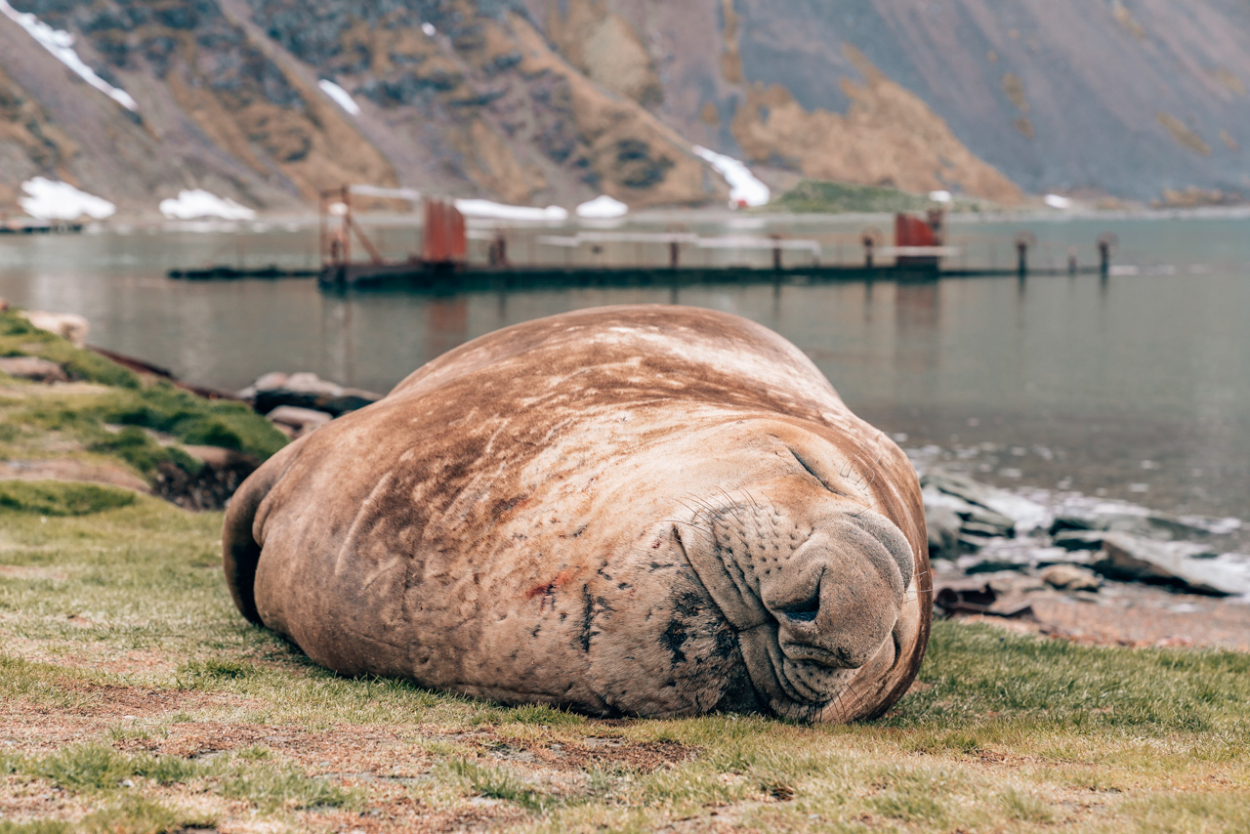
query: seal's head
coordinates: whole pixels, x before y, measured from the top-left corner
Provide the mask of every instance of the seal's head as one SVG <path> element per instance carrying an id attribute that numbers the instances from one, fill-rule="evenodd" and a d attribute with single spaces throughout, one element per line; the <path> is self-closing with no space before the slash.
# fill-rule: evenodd
<path id="1" fill-rule="evenodd" d="M 873 482 L 869 462 L 845 455 L 836 445 L 815 434 L 770 421 L 751 421 L 734 426 L 737 441 L 719 447 L 739 450 L 718 458 L 713 476 L 723 485 L 684 500 L 689 515 L 674 524 L 676 537 L 711 598 L 738 633 L 741 652 L 755 690 L 778 715 L 806 721 L 846 721 L 881 713 L 903 692 L 918 668 L 927 629 L 928 582 L 926 554 L 918 553 L 896 521 L 898 507 Z M 750 475 L 729 479 L 733 485 L 722 484 L 730 470 Z"/>

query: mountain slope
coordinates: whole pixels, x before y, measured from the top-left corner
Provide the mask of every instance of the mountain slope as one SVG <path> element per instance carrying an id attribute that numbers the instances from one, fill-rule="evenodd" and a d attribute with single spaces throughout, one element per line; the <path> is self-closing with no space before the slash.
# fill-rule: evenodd
<path id="1" fill-rule="evenodd" d="M 812 0 L 689 0 L 679 5 L 629 0 L 606 0 L 602 14 L 618 14 L 646 34 L 665 82 L 662 114 L 687 136 L 760 163 L 772 159 L 815 176 L 845 170 L 801 138 L 805 129 L 837 125 L 831 114 L 852 122 L 867 101 L 898 98 L 903 89 L 925 105 L 934 118 L 893 119 L 893 128 L 937 136 L 944 125 L 975 156 L 1027 191 L 1084 190 L 1146 200 L 1189 187 L 1250 192 L 1250 161 L 1240 147 L 1250 139 L 1250 6 L 1240 0 L 1013 0 L 840 0 L 836 5 Z M 596 6 L 595 0 L 529 0 L 531 13 L 540 18 L 564 6 L 571 18 L 579 6 Z M 934 169 L 900 160 L 891 179 L 904 187 Z M 906 145 L 898 135 L 867 147 L 886 156 Z M 834 144 L 864 145 L 860 130 L 847 135 L 825 131 Z M 780 105 L 783 124 L 772 126 L 770 116 Z M 845 178 L 870 184 L 873 175 Z"/>
<path id="2" fill-rule="evenodd" d="M 258 209 L 287 210 L 310 205 L 319 190 L 353 181 L 531 204 L 573 204 L 605 192 L 632 205 L 723 203 L 729 192 L 723 180 L 692 152 L 692 142 L 747 160 L 773 185 L 787 185 L 802 176 L 925 191 L 940 187 L 1011 204 L 1026 192 L 1069 191 L 1152 200 L 1194 187 L 1228 194 L 1250 188 L 1250 164 L 1239 148 L 1250 134 L 1245 82 L 1250 78 L 1250 8 L 1237 1 L 1100 0 L 865 0 L 764 2 L 760 0 L 360 0 L 0 0 L 0 212 L 15 212 L 21 183 L 37 175 L 67 181 L 135 213 L 154 213 L 158 201 L 197 186 Z M 82 79 L 38 43 L 28 14 L 74 37 L 72 48 L 101 81 L 134 97 L 133 111 Z M 337 103 L 323 82 L 334 82 L 351 100 Z"/>

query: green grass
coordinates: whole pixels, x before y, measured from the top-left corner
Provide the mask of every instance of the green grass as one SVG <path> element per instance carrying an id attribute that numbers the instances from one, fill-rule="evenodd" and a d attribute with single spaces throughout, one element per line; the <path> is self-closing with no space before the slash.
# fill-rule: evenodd
<path id="1" fill-rule="evenodd" d="M 120 752 L 107 744 L 93 742 L 66 747 L 41 757 L 11 758 L 0 762 L 0 774 L 10 773 L 44 781 L 64 791 L 82 794 L 112 796 L 145 785 L 152 787 L 192 786 L 200 792 L 211 792 L 225 799 L 242 800 L 270 813 L 284 809 L 335 808 L 350 807 L 358 801 L 358 793 L 323 779 L 311 777 L 294 766 L 258 764 L 255 750 L 241 751 L 242 755 L 205 762 L 192 761 L 182 757 Z"/>
<path id="2" fill-rule="evenodd" d="M 769 206 L 797 213 L 876 213 L 919 212 L 939 206 L 925 195 L 908 193 L 894 188 L 856 185 L 817 180 L 804 180 L 775 199 Z M 979 210 L 981 205 L 972 201 L 960 200 L 947 207 L 962 211 Z"/>
<path id="3" fill-rule="evenodd" d="M 27 762 L 22 769 L 28 775 L 44 779 L 66 790 L 95 792 L 115 789 L 127 779 L 144 778 L 161 785 L 185 782 L 200 774 L 202 768 L 182 758 L 126 755 L 98 742 L 66 747 L 48 756 Z"/>
<path id="4" fill-rule="evenodd" d="M 225 592 L 218 559 L 221 514 L 189 514 L 142 495 L 131 504 L 77 517 L 0 510 L 0 667 L 0 703 L 20 705 L 0 721 L 0 776 L 0 796 L 63 796 L 68 804 L 41 821 L 30 814 L 0 820 L 1 831 L 174 831 L 197 823 L 278 831 L 405 830 L 434 819 L 522 831 L 650 831 L 663 828 L 812 831 L 1241 832 L 1250 821 L 1250 656 L 1228 652 L 1088 647 L 949 622 L 936 623 L 920 686 L 877 723 L 806 727 L 759 716 L 715 715 L 693 719 L 603 722 L 544 706 L 506 707 L 428 691 L 403 681 L 338 676 L 312 664 L 291 645 L 241 620 Z"/>
<path id="5" fill-rule="evenodd" d="M 287 437 L 243 403 L 220 400 L 206 400 L 165 382 L 159 382 L 136 391 L 118 390 L 94 404 L 97 414 L 106 422 L 146 428 L 170 434 L 185 444 L 217 446 L 250 454 L 264 460 L 286 445 Z"/>
<path id="6" fill-rule="evenodd" d="M 161 460 L 171 459 L 178 464 L 189 459 L 181 450 L 160 447 L 143 429 L 166 433 L 183 444 L 216 446 L 243 452 L 264 460 L 285 445 L 287 438 L 270 423 L 241 403 L 205 400 L 162 381 L 135 390 L 119 388 L 96 394 L 70 394 L 42 393 L 33 402 L 9 405 L 7 422 L 19 432 L 24 429 L 40 434 L 58 432 L 81 442 L 90 449 L 119 457 L 142 471 L 152 471 Z M 121 424 L 121 432 L 109 431 L 107 424 Z"/>
<path id="7" fill-rule="evenodd" d="M 126 490 L 84 483 L 41 481 L 0 481 L 0 508 L 8 510 L 45 516 L 82 516 L 128 506 L 134 503 L 136 495 Z"/>
<path id="8" fill-rule="evenodd" d="M 455 759 L 448 763 L 447 771 L 452 777 L 462 781 L 469 794 L 490 799 L 499 799 L 514 803 L 530 811 L 541 812 L 561 803 L 558 797 L 530 786 L 511 768 L 494 765 L 487 766 L 471 760 Z"/>
<path id="9" fill-rule="evenodd" d="M 81 834 L 117 834 L 122 831 L 128 834 L 177 834 L 197 829 L 211 830 L 217 823 L 217 816 L 189 811 L 140 796 L 125 796 L 89 814 L 73 828 Z"/>
<path id="10" fill-rule="evenodd" d="M 116 434 L 91 443 L 87 448 L 93 452 L 114 456 L 124 461 L 146 476 L 156 472 L 161 463 L 169 462 L 189 473 L 195 474 L 203 467 L 200 462 L 176 446 L 162 446 L 141 428 L 132 425 L 125 427 Z"/>
<path id="11" fill-rule="evenodd" d="M 359 802 L 358 793 L 339 786 L 325 779 L 311 778 L 298 769 L 290 766 L 263 766 L 252 765 L 231 774 L 223 780 L 217 791 L 227 799 L 244 800 L 263 811 L 274 812 L 290 806 L 297 810 L 307 809 L 350 808 Z"/>

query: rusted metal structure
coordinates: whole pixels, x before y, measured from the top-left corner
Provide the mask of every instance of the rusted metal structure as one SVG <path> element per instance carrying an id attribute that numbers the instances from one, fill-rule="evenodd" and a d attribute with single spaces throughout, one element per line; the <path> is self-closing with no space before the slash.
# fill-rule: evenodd
<path id="1" fill-rule="evenodd" d="M 422 265 L 429 269 L 448 270 L 462 269 L 467 263 L 468 255 L 465 218 L 453 203 L 432 199 L 424 202 L 424 220 Z"/>
<path id="2" fill-rule="evenodd" d="M 895 262 L 897 266 L 913 269 L 938 271 L 943 253 L 940 234 L 944 215 L 940 212 L 931 212 L 926 219 L 903 213 L 897 213 L 895 217 Z"/>

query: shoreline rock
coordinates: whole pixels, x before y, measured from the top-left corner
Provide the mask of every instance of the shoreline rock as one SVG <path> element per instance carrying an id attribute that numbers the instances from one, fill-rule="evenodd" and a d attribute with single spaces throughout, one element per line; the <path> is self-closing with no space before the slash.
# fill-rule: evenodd
<path id="1" fill-rule="evenodd" d="M 285 373 L 276 371 L 264 374 L 250 386 L 238 392 L 239 397 L 293 436 L 302 436 L 333 419 L 360 409 L 381 399 L 382 395 L 341 385 L 321 378 L 310 372 Z"/>
<path id="2" fill-rule="evenodd" d="M 1234 519 L 1179 518 L 1133 505 L 1103 502 L 1079 511 L 1054 510 L 1038 502 L 973 480 L 967 476 L 933 469 L 921 475 L 931 554 L 937 568 L 948 563 L 946 586 L 953 582 L 984 582 L 983 577 L 1013 575 L 1065 593 L 1096 595 L 1105 581 L 1160 586 L 1180 592 L 1214 596 L 1250 598 L 1250 558 L 1224 553 L 1209 540 L 1239 530 L 1240 522 Z"/>
<path id="3" fill-rule="evenodd" d="M 1102 558 L 1090 565 L 1093 570 L 1109 579 L 1166 585 L 1196 593 L 1217 596 L 1238 596 L 1250 594 L 1250 566 L 1242 576 L 1216 561 L 1217 555 L 1199 545 L 1177 547 L 1191 543 L 1172 543 L 1152 541 L 1120 533 L 1110 533 L 1103 541 Z M 1197 556 L 1195 548 L 1203 553 Z"/>

